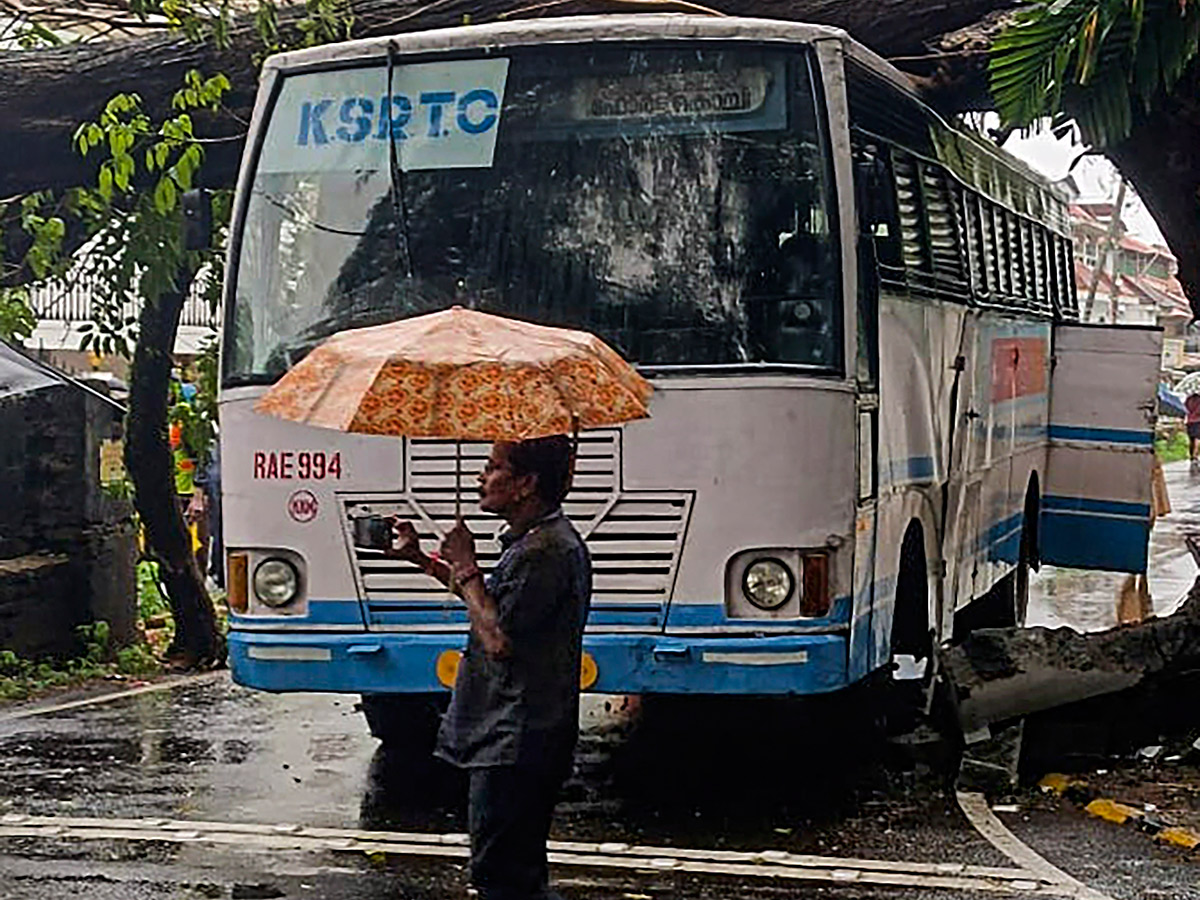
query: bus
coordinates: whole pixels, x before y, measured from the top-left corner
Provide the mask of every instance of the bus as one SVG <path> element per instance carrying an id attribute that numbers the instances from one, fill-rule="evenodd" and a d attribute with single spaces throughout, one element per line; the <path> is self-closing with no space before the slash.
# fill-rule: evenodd
<path id="1" fill-rule="evenodd" d="M 463 606 L 417 569 L 355 545 L 355 521 L 367 516 L 402 516 L 430 543 L 451 526 L 458 493 L 486 565 L 498 559 L 501 522 L 475 510 L 475 476 L 489 448 L 438 441 L 350 435 L 256 415 L 255 401 L 315 344 L 333 333 L 459 305 L 599 334 L 653 382 L 652 419 L 582 434 L 575 481 L 563 508 L 590 546 L 596 576 L 581 679 L 586 690 L 615 694 L 808 695 L 832 692 L 890 673 L 927 684 L 936 674 L 937 649 L 978 627 L 1019 624 L 1025 613 L 1031 568 L 1040 564 L 1144 572 L 1150 523 L 1153 409 L 1161 339 L 1157 328 L 1080 323 L 1065 199 L 1060 190 L 993 145 L 931 111 L 896 69 L 837 29 L 785 21 L 645 13 L 510 21 L 359 40 L 277 55 L 266 60 L 238 183 L 225 288 L 220 409 L 232 672 L 238 683 L 263 690 L 361 693 L 371 729 L 384 740 L 427 734 L 453 680 L 468 628 Z"/>

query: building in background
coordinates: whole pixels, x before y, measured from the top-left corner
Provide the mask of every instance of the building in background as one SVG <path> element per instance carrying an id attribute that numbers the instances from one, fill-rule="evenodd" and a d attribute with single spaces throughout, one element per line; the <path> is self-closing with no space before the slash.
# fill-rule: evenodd
<path id="1" fill-rule="evenodd" d="M 112 373 L 123 380 L 128 377 L 128 362 L 119 356 L 100 357 L 94 353 L 80 349 L 82 337 L 80 326 L 93 320 L 93 304 L 97 291 L 86 273 L 77 273 L 62 282 L 56 282 L 32 288 L 30 302 L 38 321 L 34 333 L 22 343 L 25 349 L 70 374 L 79 375 L 98 370 Z M 184 364 L 199 354 L 205 342 L 216 335 L 216 315 L 208 306 L 203 296 L 201 283 L 198 279 L 182 310 L 174 351 L 175 359 Z M 122 317 L 137 317 L 141 301 L 131 297 L 124 305 Z"/>
<path id="2" fill-rule="evenodd" d="M 1075 274 L 1081 315 L 1085 322 L 1160 326 L 1164 329 L 1163 368 L 1165 372 L 1176 372 L 1200 363 L 1186 352 L 1197 348 L 1189 344 L 1193 312 L 1176 275 L 1178 262 L 1167 247 L 1145 243 L 1129 234 L 1124 222 L 1119 222 L 1115 233 L 1110 234 L 1113 211 L 1112 202 L 1076 202 L 1069 207 L 1074 245 Z"/>
<path id="3" fill-rule="evenodd" d="M 1075 271 L 1081 312 L 1085 321 L 1099 323 L 1140 324 L 1158 324 L 1164 328 L 1166 336 L 1182 338 L 1192 318 L 1191 308 L 1176 277 L 1177 265 L 1175 258 L 1167 247 L 1148 244 L 1129 235 L 1124 224 L 1120 222 L 1110 247 L 1109 234 L 1114 206 L 1110 203 L 1077 203 L 1070 206 L 1074 247 Z M 1089 306 L 1088 299 L 1094 281 L 1096 286 L 1093 302 Z"/>

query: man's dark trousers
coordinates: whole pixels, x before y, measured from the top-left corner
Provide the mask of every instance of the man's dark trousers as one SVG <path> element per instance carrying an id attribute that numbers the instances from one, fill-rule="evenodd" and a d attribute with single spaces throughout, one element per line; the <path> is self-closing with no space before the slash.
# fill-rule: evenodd
<path id="1" fill-rule="evenodd" d="M 471 837 L 471 881 L 483 900 L 553 900 L 559 896 L 549 891 L 546 846 L 552 815 L 558 793 L 570 767 L 570 759 L 565 763 L 534 765 L 504 765 L 477 767 L 470 769 L 469 826 Z"/>

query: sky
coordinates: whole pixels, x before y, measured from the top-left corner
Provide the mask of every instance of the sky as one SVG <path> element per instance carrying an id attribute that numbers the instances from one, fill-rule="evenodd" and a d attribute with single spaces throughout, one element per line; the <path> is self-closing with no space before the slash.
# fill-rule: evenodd
<path id="1" fill-rule="evenodd" d="M 1003 147 L 1052 180 L 1059 180 L 1067 175 L 1072 163 L 1084 149 L 1082 145 L 1072 144 L 1069 138 L 1058 140 L 1047 130 L 1026 138 L 1015 132 Z M 1078 163 L 1071 172 L 1081 192 L 1080 201 L 1115 201 L 1119 178 L 1116 168 L 1101 156 L 1089 155 Z M 1160 232 L 1144 205 L 1131 188 L 1127 187 L 1123 220 L 1132 235 L 1148 243 L 1165 244 Z"/>

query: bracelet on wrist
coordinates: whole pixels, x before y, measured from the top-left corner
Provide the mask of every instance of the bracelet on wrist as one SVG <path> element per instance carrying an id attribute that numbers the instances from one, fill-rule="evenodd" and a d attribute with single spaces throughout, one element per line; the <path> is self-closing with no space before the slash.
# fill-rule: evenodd
<path id="1" fill-rule="evenodd" d="M 477 577 L 483 578 L 482 571 L 476 566 L 472 566 L 464 571 L 455 570 L 455 579 L 459 585 L 464 585 Z"/>

